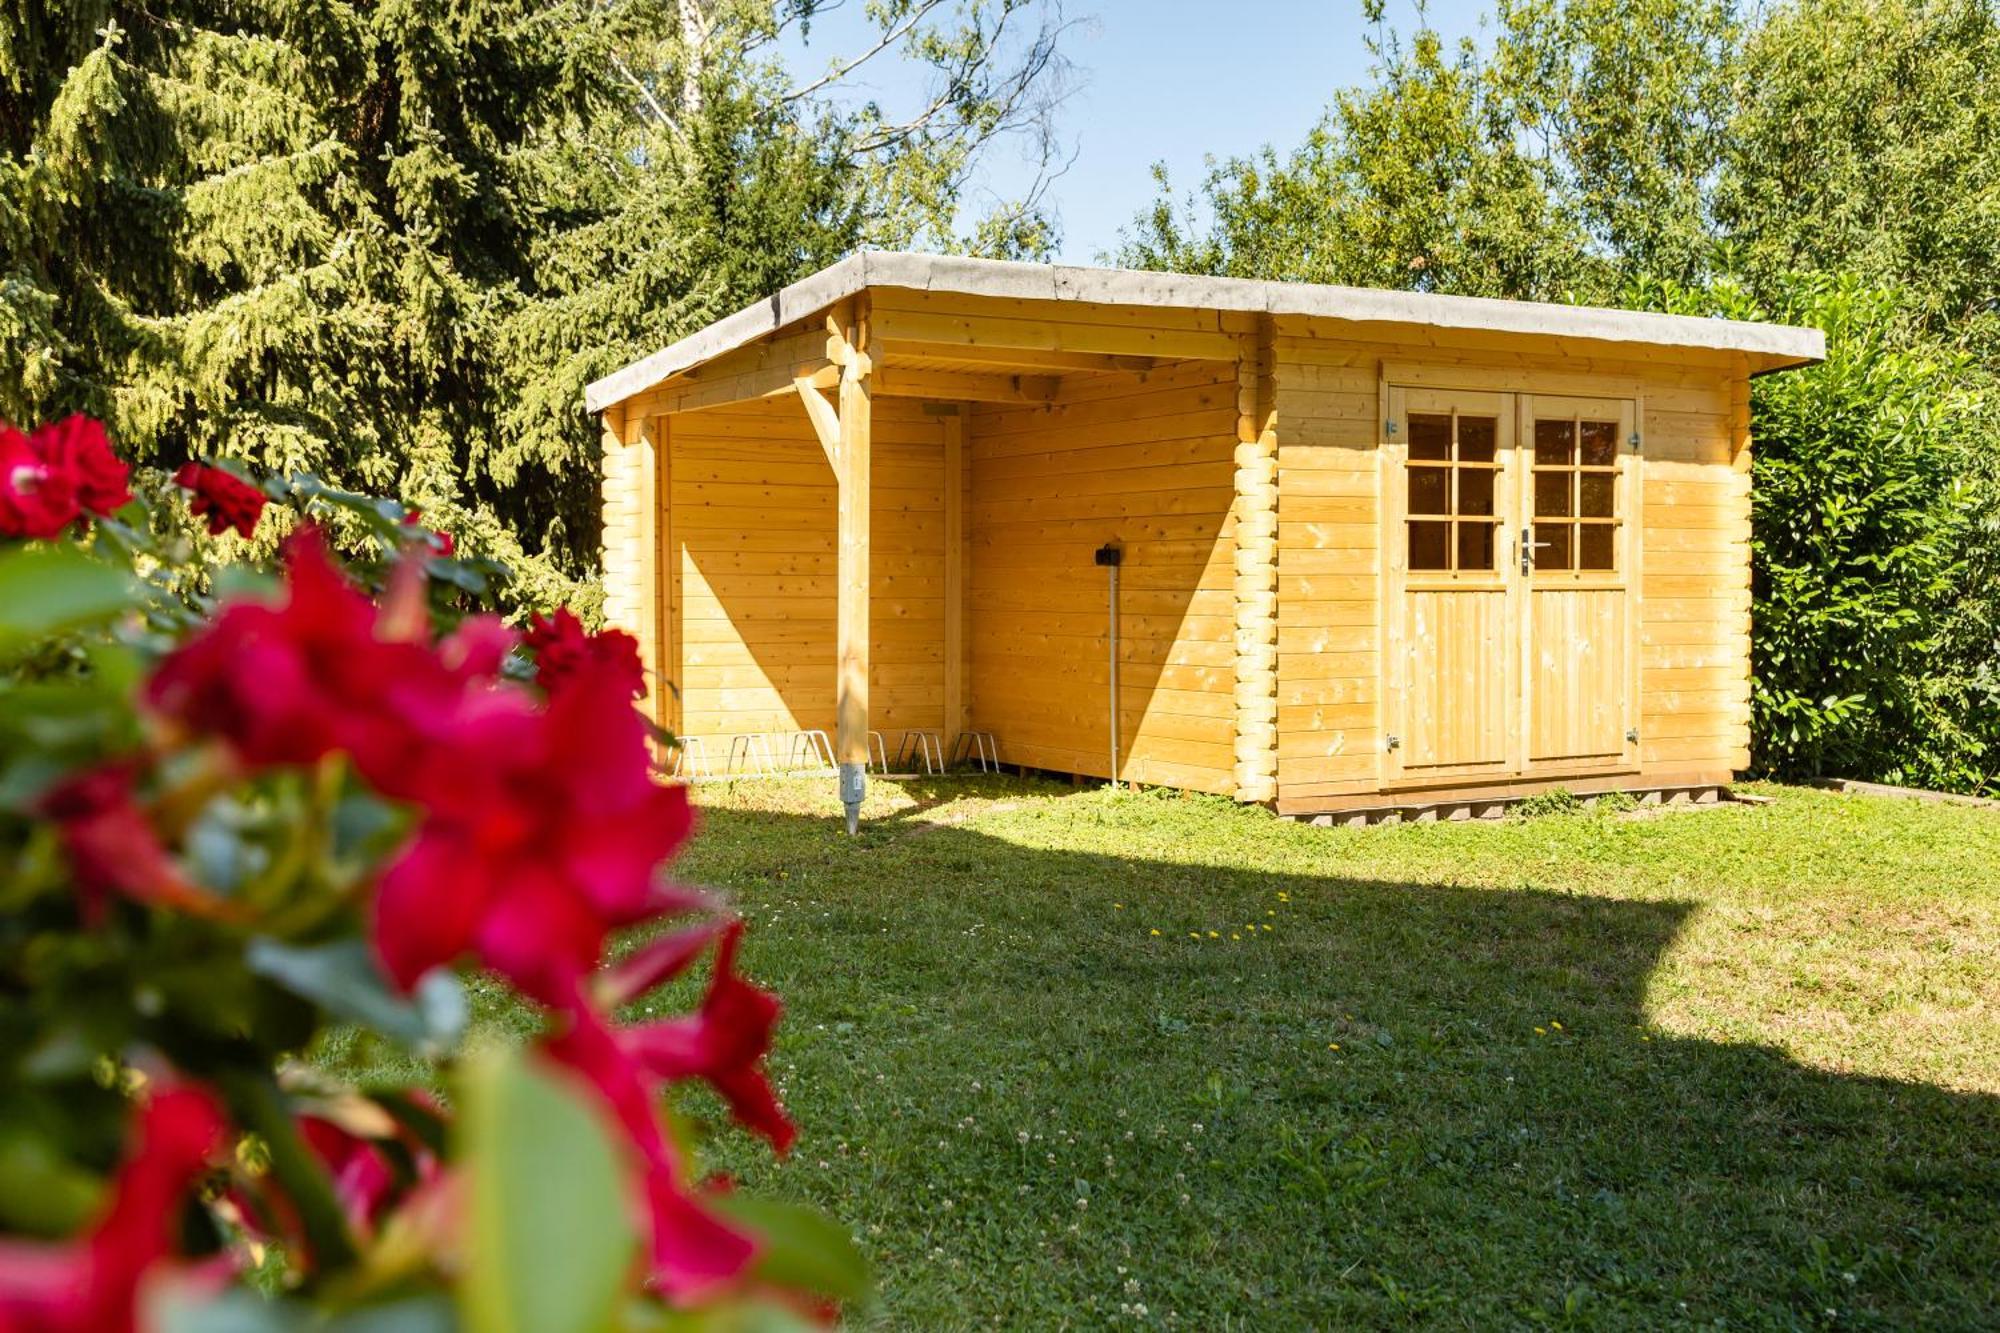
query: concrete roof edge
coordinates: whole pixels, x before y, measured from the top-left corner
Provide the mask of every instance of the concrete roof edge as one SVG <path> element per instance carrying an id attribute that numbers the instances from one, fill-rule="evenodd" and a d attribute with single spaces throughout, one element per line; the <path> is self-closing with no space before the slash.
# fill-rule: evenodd
<path id="1" fill-rule="evenodd" d="M 1736 352 L 1767 360 L 1766 370 L 1824 360 L 1825 334 L 1814 328 L 1581 306 L 1373 289 L 864 250 L 586 387 L 586 408 L 598 412 L 684 371 L 874 286 L 988 297 L 1201 309 L 1405 324 Z"/>

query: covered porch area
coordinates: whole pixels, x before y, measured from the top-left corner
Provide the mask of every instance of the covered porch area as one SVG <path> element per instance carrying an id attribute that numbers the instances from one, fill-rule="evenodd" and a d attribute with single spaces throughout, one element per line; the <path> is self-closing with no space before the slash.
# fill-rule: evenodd
<path id="1" fill-rule="evenodd" d="M 832 769 L 852 823 L 870 771 L 923 771 L 959 758 L 1270 798 L 1275 772 L 1275 458 L 1268 317 L 1245 313 L 1012 300 L 866 285 L 827 302 L 796 288 L 592 386 L 590 404 L 604 422 L 606 619 L 635 633 L 652 677 L 656 720 L 684 740 L 673 765 L 686 777 Z M 1236 686 L 1268 714 L 1246 746 Z"/>

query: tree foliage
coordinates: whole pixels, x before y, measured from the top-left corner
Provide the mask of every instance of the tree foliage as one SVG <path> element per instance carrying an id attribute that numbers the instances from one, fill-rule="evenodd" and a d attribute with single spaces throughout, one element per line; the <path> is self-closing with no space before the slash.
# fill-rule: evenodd
<path id="1" fill-rule="evenodd" d="M 793 88 L 772 44 L 825 7 L 817 0 L 362 0 L 349 4 L 26 0 L 0 14 L 0 421 L 87 411 L 106 418 L 137 458 L 165 466 L 208 455 L 397 494 L 468 543 L 516 567 L 518 596 L 539 606 L 574 597 L 596 557 L 598 440 L 580 405 L 583 383 L 865 243 L 939 242 L 959 224 L 956 194 L 977 155 L 998 137 L 1039 131 L 1062 84 L 1056 0 L 892 0 L 869 10 L 882 43 Z M 908 120 L 893 124 L 872 104 L 843 109 L 824 95 L 871 60 L 911 60 L 929 72 L 937 96 Z M 1031 197 L 961 243 L 1046 244 L 1044 220 Z"/>
<path id="2" fill-rule="evenodd" d="M 1134 222 L 1118 258 L 1132 266 L 1738 314 L 1816 324 L 1830 334 L 1826 366 L 1759 381 L 1755 389 L 1753 740 L 1758 765 L 1783 773 L 1836 773 L 1983 790 L 2000 775 L 2000 384 L 2000 228 L 2000 21 L 1986 0 L 1795 0 L 1742 14 L 1727 0 L 1498 0 L 1491 32 L 1448 53 L 1417 5 L 1418 29 L 1407 38 L 1387 30 L 1382 0 L 1362 0 L 1378 62 L 1369 85 L 1336 91 L 1325 117 L 1297 149 L 1214 163 L 1193 197 L 1178 199 L 1162 174 L 1160 198 Z"/>

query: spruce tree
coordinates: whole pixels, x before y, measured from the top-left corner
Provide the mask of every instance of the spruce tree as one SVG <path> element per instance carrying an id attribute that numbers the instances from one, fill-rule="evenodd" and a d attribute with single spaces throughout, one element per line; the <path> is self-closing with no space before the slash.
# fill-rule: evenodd
<path id="1" fill-rule="evenodd" d="M 583 383 L 865 243 L 906 244 L 949 227 L 967 165 L 987 142 L 1045 115 L 1059 22 L 1045 20 L 1020 52 L 1005 46 L 1007 24 L 1054 0 L 983 0 L 950 17 L 937 0 L 897 0 L 876 14 L 886 51 L 933 66 L 946 95 L 906 124 L 888 124 L 872 105 L 847 112 L 787 84 L 770 44 L 789 25 L 810 23 L 818 0 L 156 0 L 22 0 L 0 10 L 0 420 L 33 421 L 76 410 L 104 416 L 128 455 L 170 467 L 191 456 L 219 456 L 399 495 L 474 549 L 509 562 L 524 601 L 590 600 L 586 579 L 596 557 L 597 432 L 581 411 Z M 1004 230 L 1007 240 L 1042 237 L 1028 208 Z"/>

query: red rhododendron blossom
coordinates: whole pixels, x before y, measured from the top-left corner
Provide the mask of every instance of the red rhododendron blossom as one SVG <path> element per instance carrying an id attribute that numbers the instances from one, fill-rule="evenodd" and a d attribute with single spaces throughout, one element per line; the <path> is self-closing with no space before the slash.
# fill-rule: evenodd
<path id="1" fill-rule="evenodd" d="M 654 1281 L 670 1294 L 688 1299 L 741 1273 L 753 1255 L 755 1243 L 712 1215 L 684 1185 L 682 1168 L 657 1122 L 657 1091 L 663 1084 L 690 1079 L 705 1079 L 725 1097 L 739 1121 L 768 1139 L 781 1154 L 790 1147 L 797 1133 L 778 1103 L 762 1066 L 781 1007 L 776 998 L 744 981 L 733 969 L 744 926 L 734 921 L 722 930 L 710 985 L 698 1013 L 685 1018 L 631 1028 L 614 1029 L 578 995 L 558 1007 L 569 1013 L 569 1025 L 549 1043 L 550 1054 L 587 1078 L 612 1109 L 641 1160 L 641 1184 L 653 1233 Z M 668 937 L 633 979 L 643 981 L 649 972 L 661 979 L 685 966 L 715 932 L 699 928 Z"/>
<path id="2" fill-rule="evenodd" d="M 451 533 L 435 530 L 431 530 L 421 534 L 432 547 L 435 554 L 441 557 L 451 557 L 455 552 L 455 541 Z M 420 508 L 412 507 L 405 514 L 401 520 L 403 526 L 413 529 L 418 527 L 422 512 Z"/>
<path id="3" fill-rule="evenodd" d="M 251 536 L 266 504 L 266 497 L 262 491 L 224 469 L 188 461 L 177 471 L 174 478 L 175 484 L 194 493 L 189 506 L 194 516 L 206 518 L 208 533 L 218 536 L 232 528 L 245 539 Z"/>
<path id="4" fill-rule="evenodd" d="M 523 644 L 536 656 L 538 678 L 544 689 L 552 694 L 574 681 L 587 665 L 594 664 L 608 668 L 614 678 L 628 689 L 632 698 L 643 697 L 647 691 L 636 639 L 625 631 L 612 629 L 592 635 L 584 630 L 579 619 L 565 606 L 551 618 L 534 615 Z"/>
<path id="5" fill-rule="evenodd" d="M 82 510 L 107 516 L 131 501 L 128 466 L 112 450 L 101 422 L 81 415 L 73 415 L 59 422 L 44 425 L 35 432 L 32 442 L 52 471 L 64 478 Z"/>
<path id="6" fill-rule="evenodd" d="M 369 775 L 387 795 L 422 802 L 429 815 L 403 856 L 383 875 L 376 898 L 376 941 L 389 975 L 406 987 L 425 971 L 470 952 L 545 1004 L 560 1001 L 599 961 L 609 931 L 705 905 L 702 896 L 666 884 L 658 874 L 693 826 L 686 790 L 656 784 L 648 772 L 644 724 L 600 664 L 587 664 L 577 689 L 563 690 L 540 710 L 522 690 L 494 689 L 464 713 L 436 747 L 400 772 Z"/>
<path id="7" fill-rule="evenodd" d="M 43 425 L 30 436 L 9 427 L 0 427 L 0 535 L 45 540 L 53 538 L 86 511 L 107 515 L 131 500 L 128 466 L 111 451 L 101 423 L 81 416 L 72 416 L 60 422 Z"/>
<path id="8" fill-rule="evenodd" d="M 699 1010 L 693 1015 L 625 1029 L 618 1034 L 620 1043 L 654 1076 L 669 1082 L 698 1078 L 707 1082 L 725 1099 L 739 1123 L 768 1140 L 781 1155 L 796 1139 L 796 1129 L 778 1102 L 762 1065 L 783 1006 L 775 996 L 744 981 L 733 969 L 744 926 L 736 921 L 722 934 L 710 985 Z"/>
<path id="9" fill-rule="evenodd" d="M 47 540 L 57 536 L 80 513 L 71 479 L 53 469 L 24 433 L 9 427 L 0 427 L 0 536 Z"/>
<path id="10" fill-rule="evenodd" d="M 304 1115 L 297 1120 L 302 1137 L 327 1171 L 337 1200 L 357 1236 L 369 1237 L 398 1196 L 402 1185 L 383 1146 L 319 1116 Z M 439 1168 L 433 1155 L 419 1145 L 404 1138 L 403 1145 L 416 1165 L 418 1184 L 435 1176 Z"/>
<path id="11" fill-rule="evenodd" d="M 654 938 L 611 967 L 598 974 L 593 987 L 596 998 L 608 1009 L 632 1002 L 680 974 L 690 967 L 728 924 L 718 919 Z"/>
<path id="12" fill-rule="evenodd" d="M 221 915 L 226 905 L 187 879 L 171 859 L 133 793 L 134 773 L 129 765 L 111 765 L 68 778 L 45 793 L 40 802 L 41 812 L 55 823 L 75 879 L 85 921 L 94 925 L 102 919 L 109 895 L 116 893 L 141 902 L 166 905 L 202 915 Z"/>
<path id="13" fill-rule="evenodd" d="M 135 1327 L 135 1308 L 143 1279 L 174 1250 L 178 1212 L 189 1191 L 225 1143 L 226 1124 L 219 1105 L 206 1093 L 192 1087 L 156 1090 L 140 1113 L 137 1149 L 112 1179 L 109 1205 L 90 1236 L 62 1247 L 0 1242 L 0 1328 L 12 1333 L 125 1333 Z"/>
<path id="14" fill-rule="evenodd" d="M 577 996 L 567 1007 L 572 1019 L 568 1027 L 548 1042 L 549 1055 L 586 1078 L 607 1102 L 639 1160 L 638 1188 L 650 1229 L 651 1283 L 670 1297 L 694 1302 L 743 1274 L 758 1250 L 756 1240 L 704 1207 L 683 1182 L 684 1170 L 663 1132 L 656 1107 L 654 1082 L 620 1045 L 617 1033 Z"/>
<path id="15" fill-rule="evenodd" d="M 250 766 L 307 765 L 338 749 L 350 753 L 366 774 L 395 772 L 411 764 L 451 722 L 463 699 L 486 685 L 445 666 L 427 643 L 378 634 L 380 612 L 332 563 L 318 529 L 307 525 L 286 542 L 287 596 L 280 606 L 244 601 L 225 608 L 206 629 L 165 658 L 146 686 L 146 700 L 158 712 L 196 731 L 221 737 Z"/>

